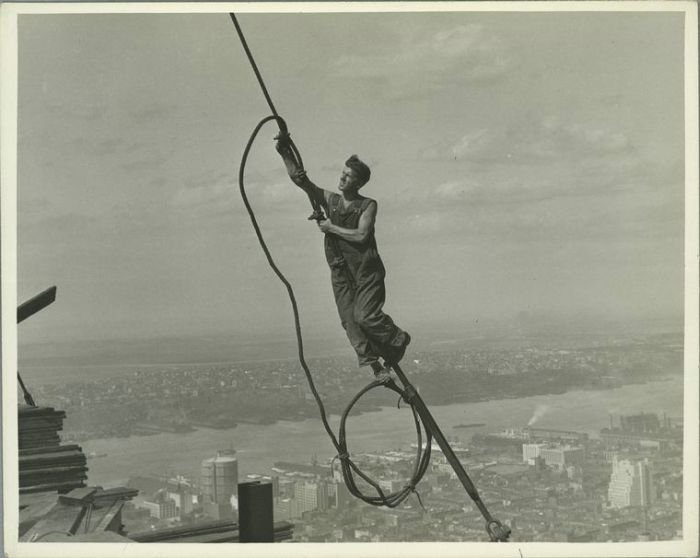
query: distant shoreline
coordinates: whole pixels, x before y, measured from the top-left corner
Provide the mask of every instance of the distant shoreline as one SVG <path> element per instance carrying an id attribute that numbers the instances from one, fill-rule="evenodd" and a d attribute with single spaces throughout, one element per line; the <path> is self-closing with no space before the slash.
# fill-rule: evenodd
<path id="1" fill-rule="evenodd" d="M 201 428 L 193 432 L 180 434 L 162 433 L 152 437 L 133 437 L 128 439 L 116 437 L 89 439 L 82 445 L 86 452 L 109 453 L 109 459 L 91 460 L 90 482 L 105 483 L 124 478 L 127 471 L 129 476 L 169 471 L 177 461 L 177 471 L 184 474 L 197 474 L 202 460 L 220 447 L 228 447 L 233 443 L 239 456 L 239 474 L 264 472 L 283 455 L 286 460 L 306 462 L 316 453 L 321 459 L 333 456 L 333 449 L 317 416 L 301 421 L 282 420 L 270 425 L 242 424 L 231 430 Z M 616 415 L 644 412 L 667 412 L 671 416 L 682 416 L 682 378 L 675 378 L 676 383 L 650 381 L 645 385 L 626 385 L 613 390 L 593 391 L 577 390 L 551 396 L 529 396 L 517 399 L 498 399 L 486 402 L 437 405 L 427 401 L 447 437 L 457 436 L 467 444 L 473 430 L 454 429 L 453 424 L 481 421 L 487 424 L 489 432 L 499 432 L 506 428 L 525 426 L 539 404 L 547 404 L 550 410 L 536 422 L 538 427 L 563 429 L 588 433 L 593 439 L 598 437 L 600 429 L 608 425 L 607 413 L 616 408 Z M 362 414 L 350 425 L 352 452 L 375 451 L 378 447 L 390 448 L 415 441 L 415 433 L 408 415 L 392 406 L 381 407 L 380 415 Z M 339 421 L 337 415 L 330 415 L 329 420 L 335 431 Z"/>
<path id="2" fill-rule="evenodd" d="M 147 437 L 162 434 L 185 435 L 198 431 L 231 431 L 237 428 L 242 424 L 256 426 L 272 426 L 282 423 L 299 424 L 319 417 L 302 416 L 294 418 L 286 416 L 267 421 L 249 420 L 239 420 L 228 426 L 218 426 L 190 423 L 190 428 L 179 431 L 175 431 L 170 428 L 166 427 L 158 431 L 154 430 L 147 433 L 133 433 L 127 436 L 120 437 L 104 438 L 91 437 L 82 439 L 67 438 L 63 441 L 79 443 L 85 442 L 102 441 Z M 594 388 L 584 389 L 577 387 L 556 393 L 545 393 L 523 396 L 514 395 L 475 401 L 427 402 L 430 409 L 473 404 L 488 404 L 493 402 L 522 399 L 534 397 L 545 397 L 550 396 L 554 397 L 576 393 L 586 394 L 592 392 L 610 392 L 634 386 L 646 386 L 650 384 L 661 384 L 673 381 L 674 377 L 671 375 L 654 380 L 637 382 L 631 382 L 603 390 Z M 358 417 L 395 408 L 389 405 L 373 407 L 365 410 L 355 409 L 351 416 Z M 485 427 L 486 423 L 472 423 L 441 426 L 458 430 L 462 429 L 466 430 Z M 338 412 L 328 412 L 327 417 L 341 417 Z"/>
<path id="3" fill-rule="evenodd" d="M 74 380 L 61 374 L 57 378 L 51 372 L 75 371 L 75 375 L 85 381 L 85 370 L 91 370 L 100 376 L 111 371 L 132 371 L 136 369 L 173 368 L 215 366 L 237 366 L 270 362 L 290 362 L 298 359 L 296 343 L 292 338 L 274 340 L 264 343 L 259 342 L 235 343 L 225 338 L 173 338 L 145 340 L 112 340 L 96 342 L 94 346 L 83 340 L 75 342 L 47 342 L 19 345 L 19 367 L 27 381 L 37 383 L 51 383 Z M 683 350 L 683 332 L 678 330 L 666 330 L 652 334 L 633 334 L 617 335 L 595 332 L 564 333 L 560 335 L 542 334 L 495 336 L 465 336 L 459 339 L 435 339 L 423 344 L 418 338 L 412 345 L 413 352 L 429 352 L 442 353 L 486 347 L 496 347 L 513 350 L 556 346 L 574 349 L 616 347 L 626 343 L 639 343 L 642 339 L 650 343 L 661 343 L 668 347 Z M 333 341 L 311 339 L 306 341 L 306 359 L 310 362 L 332 358 L 347 358 L 349 363 L 356 363 L 351 349 L 344 344 L 342 339 L 333 337 Z M 234 349 L 242 354 L 236 358 L 227 353 Z M 264 351 L 269 351 L 262 357 L 251 354 Z M 139 362 L 130 362 L 128 357 L 139 357 Z M 201 353 L 215 353 L 210 360 Z M 164 354 L 172 355 L 168 359 Z"/>

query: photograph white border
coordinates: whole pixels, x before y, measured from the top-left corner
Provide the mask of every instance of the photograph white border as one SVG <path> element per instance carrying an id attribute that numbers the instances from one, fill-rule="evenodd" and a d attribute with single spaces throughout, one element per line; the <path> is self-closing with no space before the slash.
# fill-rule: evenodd
<path id="1" fill-rule="evenodd" d="M 443 558 L 471 556 L 520 558 L 605 556 L 654 557 L 698 556 L 698 367 L 698 261 L 698 82 L 697 5 L 694 1 L 552 2 L 357 2 L 139 3 L 3 3 L 0 8 L 1 67 L 2 75 L 0 94 L 1 107 L 0 212 L 1 236 L 2 368 L 4 551 L 10 558 L 37 557 L 56 558 L 130 556 L 136 557 L 229 556 L 233 553 L 242 557 L 315 556 L 352 557 L 363 556 L 408 557 L 440 554 Z M 17 305 L 17 166 L 18 47 L 17 18 L 23 14 L 153 13 L 258 13 L 265 12 L 294 13 L 393 12 L 397 11 L 432 12 L 455 10 L 481 12 L 597 12 L 601 11 L 632 12 L 681 12 L 685 14 L 685 342 L 684 369 L 684 466 L 683 540 L 636 543 L 534 543 L 520 542 L 498 543 L 309 543 L 240 545 L 214 544 L 17 543 L 18 520 L 17 407 L 16 393 L 17 347 L 16 309 Z"/>

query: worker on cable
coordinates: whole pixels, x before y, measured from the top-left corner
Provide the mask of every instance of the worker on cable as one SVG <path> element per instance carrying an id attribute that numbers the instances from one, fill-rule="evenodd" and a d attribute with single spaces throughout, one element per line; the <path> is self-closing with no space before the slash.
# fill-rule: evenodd
<path id="1" fill-rule="evenodd" d="M 411 339 L 410 335 L 395 325 L 393 321 L 382 309 L 385 299 L 385 269 L 378 252 L 374 233 L 377 205 L 375 200 L 360 195 L 359 191 L 370 179 L 370 168 L 354 155 L 347 160 L 341 175 L 338 187 L 340 194 L 320 188 L 311 182 L 294 157 L 288 135 L 280 134 L 277 138 L 276 148 L 282 157 L 291 180 L 326 211 L 327 219 L 318 221 L 318 228 L 325 236 L 324 242 L 326 258 L 330 267 L 332 287 L 341 323 L 357 355 L 360 367 L 370 365 L 374 373 L 381 378 L 386 378 L 389 372 L 380 363 L 379 358 L 383 357 L 387 367 L 401 360 Z"/>

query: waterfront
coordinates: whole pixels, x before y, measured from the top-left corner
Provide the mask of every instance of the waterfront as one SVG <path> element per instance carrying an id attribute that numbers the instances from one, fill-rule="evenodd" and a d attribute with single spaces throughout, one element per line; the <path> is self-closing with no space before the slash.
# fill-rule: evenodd
<path id="1" fill-rule="evenodd" d="M 188 433 L 164 433 L 151 436 L 89 440 L 82 443 L 85 452 L 106 453 L 107 458 L 89 461 L 89 480 L 91 484 L 112 485 L 123 483 L 131 476 L 153 474 L 178 473 L 197 476 L 202 459 L 214 455 L 217 449 L 232 447 L 237 450 L 241 474 L 267 473 L 275 461 L 309 461 L 315 454 L 321 462 L 334 455 L 334 450 L 318 418 L 296 422 L 282 421 L 269 425 L 240 424 L 235 430 L 201 429 Z M 561 394 L 514 398 L 431 407 L 432 412 L 447 436 L 465 441 L 475 432 L 496 431 L 509 427 L 526 425 L 537 414 L 537 426 L 548 427 L 586 432 L 593 436 L 609 424 L 609 415 L 651 412 L 677 417 L 682 414 L 683 378 L 675 376 L 663 381 L 629 385 L 609 390 L 571 391 Z M 349 418 L 348 436 L 351 453 L 406 447 L 416 439 L 409 411 L 405 406 L 397 411 L 394 397 L 387 397 L 387 406 L 380 411 Z M 460 424 L 480 422 L 486 426 L 466 430 L 454 427 Z M 338 416 L 332 416 L 330 422 L 337 433 Z"/>

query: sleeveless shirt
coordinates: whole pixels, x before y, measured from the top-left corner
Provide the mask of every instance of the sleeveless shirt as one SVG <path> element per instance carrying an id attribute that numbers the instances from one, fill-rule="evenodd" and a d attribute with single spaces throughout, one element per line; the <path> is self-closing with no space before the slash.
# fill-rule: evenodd
<path id="1" fill-rule="evenodd" d="M 326 234 L 324 243 L 327 262 L 334 271 L 342 272 L 337 262 L 337 257 L 342 256 L 355 281 L 359 285 L 366 281 L 376 279 L 377 274 L 384 276 L 385 270 L 377 249 L 373 227 L 368 238 L 362 243 L 348 241 L 336 235 Z M 361 215 L 374 200 L 363 197 L 350 203 L 344 208 L 341 194 L 332 193 L 328 201 L 328 215 L 331 223 L 337 226 L 349 229 L 357 229 Z"/>

